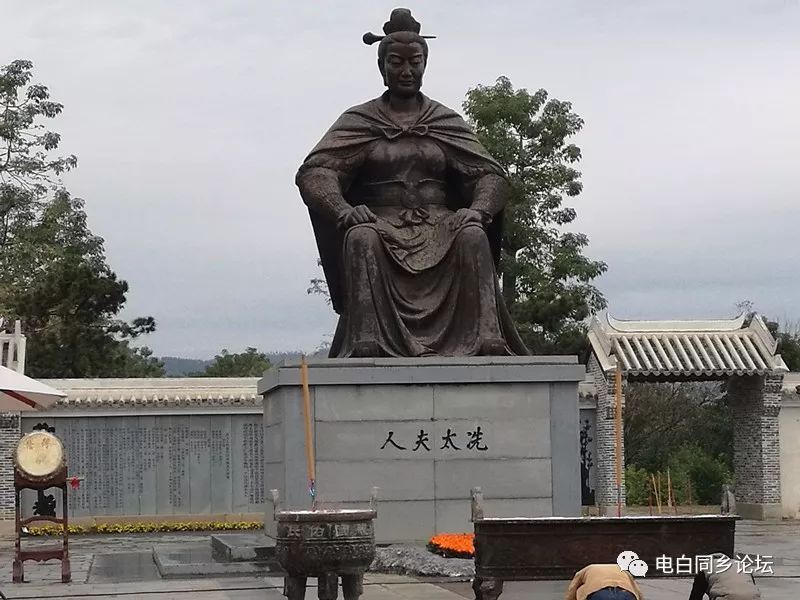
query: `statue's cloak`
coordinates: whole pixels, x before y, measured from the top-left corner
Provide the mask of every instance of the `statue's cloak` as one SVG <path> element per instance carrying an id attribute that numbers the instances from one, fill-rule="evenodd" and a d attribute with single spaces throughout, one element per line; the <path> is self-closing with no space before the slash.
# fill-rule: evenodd
<path id="1" fill-rule="evenodd" d="M 372 143 L 382 139 L 392 140 L 400 136 L 426 136 L 438 143 L 446 155 L 453 176 L 448 177 L 447 205 L 453 211 L 470 206 L 473 198 L 473 188 L 480 177 L 490 173 L 505 177 L 504 169 L 491 157 L 462 117 L 452 110 L 421 94 L 422 107 L 419 118 L 413 125 L 404 127 L 393 120 L 386 110 L 387 93 L 380 97 L 349 109 L 341 115 L 310 153 L 298 171 L 298 179 L 310 168 L 324 168 L 337 172 L 345 200 L 353 206 L 365 203 L 359 198 L 358 187 L 352 185 Z M 343 233 L 335 224 L 310 209 L 310 217 L 334 310 L 341 315 L 343 309 L 342 266 Z M 503 213 L 499 213 L 486 229 L 496 266 L 499 262 Z"/>

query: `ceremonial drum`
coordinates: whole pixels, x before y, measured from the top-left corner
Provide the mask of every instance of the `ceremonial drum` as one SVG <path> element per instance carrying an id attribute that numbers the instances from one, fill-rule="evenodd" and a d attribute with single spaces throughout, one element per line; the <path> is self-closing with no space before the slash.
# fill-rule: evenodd
<path id="1" fill-rule="evenodd" d="M 17 447 L 14 457 L 14 464 L 18 471 L 28 479 L 35 482 L 46 482 L 61 473 L 65 465 L 65 454 L 63 445 L 57 437 L 47 431 L 35 431 L 22 437 Z"/>

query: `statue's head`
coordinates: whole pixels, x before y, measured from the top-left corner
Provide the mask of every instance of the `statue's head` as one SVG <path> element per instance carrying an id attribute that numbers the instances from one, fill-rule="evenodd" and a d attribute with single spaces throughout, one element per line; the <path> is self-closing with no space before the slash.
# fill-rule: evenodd
<path id="1" fill-rule="evenodd" d="M 363 39 L 368 45 L 380 40 L 378 51 L 378 67 L 391 94 L 402 97 L 414 96 L 420 91 L 428 56 L 428 46 L 426 39 L 434 36 L 423 36 L 419 35 L 420 25 L 412 16 L 410 10 L 401 8 L 392 11 L 389 21 L 383 25 L 384 37 L 369 33 L 364 35 Z"/>

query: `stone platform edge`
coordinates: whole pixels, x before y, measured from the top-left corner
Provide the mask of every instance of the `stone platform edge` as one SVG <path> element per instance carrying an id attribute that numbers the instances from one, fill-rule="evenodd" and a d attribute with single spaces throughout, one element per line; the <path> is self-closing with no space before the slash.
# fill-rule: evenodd
<path id="1" fill-rule="evenodd" d="M 542 382 L 553 383 L 582 381 L 585 377 L 585 366 L 578 363 L 577 356 L 516 356 L 512 357 L 458 357 L 346 359 L 314 359 L 308 361 L 309 385 L 327 385 L 458 384 L 504 382 Z M 263 395 L 281 386 L 295 386 L 300 384 L 300 360 L 290 359 L 268 370 L 258 382 L 257 394 Z"/>

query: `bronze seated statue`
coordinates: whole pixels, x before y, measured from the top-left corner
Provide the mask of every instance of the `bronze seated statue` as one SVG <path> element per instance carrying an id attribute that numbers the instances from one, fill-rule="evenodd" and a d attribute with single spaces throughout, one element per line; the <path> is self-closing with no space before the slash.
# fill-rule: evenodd
<path id="1" fill-rule="evenodd" d="M 500 253 L 502 213 L 510 190 L 503 170 L 480 143 L 472 130 L 457 113 L 420 93 L 429 47 L 408 9 L 396 9 L 384 27 L 385 36 L 364 35 L 365 42 L 379 41 L 378 66 L 388 89 L 382 96 L 346 110 L 307 157 L 297 174 L 297 184 L 309 211 L 334 309 L 340 317 L 330 352 L 330 357 L 522 355 L 528 353 L 515 328 L 502 297 L 496 271 Z"/>

